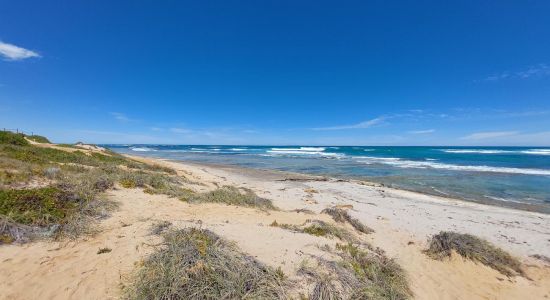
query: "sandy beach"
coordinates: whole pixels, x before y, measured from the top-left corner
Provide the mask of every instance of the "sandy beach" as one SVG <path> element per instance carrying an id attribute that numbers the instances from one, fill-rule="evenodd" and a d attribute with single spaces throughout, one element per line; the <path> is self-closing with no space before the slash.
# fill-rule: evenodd
<path id="1" fill-rule="evenodd" d="M 260 196 L 271 200 L 281 211 L 269 211 L 219 204 L 191 204 L 163 195 L 151 195 L 138 188 L 131 189 L 119 188 L 107 192 L 108 197 L 118 203 L 119 207 L 111 216 L 102 221 L 97 234 L 72 241 L 53 242 L 42 241 L 21 245 L 5 245 L 0 252 L 0 299 L 118 299 L 133 270 L 159 244 L 159 237 L 148 233 L 152 224 L 160 220 L 170 221 L 177 227 L 195 227 L 206 228 L 235 243 L 243 251 L 270 266 L 281 269 L 295 283 L 294 294 L 305 290 L 297 270 L 304 260 L 331 256 L 321 249 L 323 245 L 336 245 L 336 239 L 293 232 L 269 225 L 273 222 L 299 225 L 313 218 L 333 223 L 329 215 L 319 213 L 322 209 L 335 206 L 346 208 L 350 214 L 374 230 L 372 234 L 356 234 L 357 238 L 384 250 L 389 257 L 395 259 L 407 272 L 414 299 L 544 299 L 550 296 L 550 264 L 533 256 L 550 257 L 550 215 L 484 205 L 397 190 L 366 182 L 341 180 L 290 173 L 157 160 L 133 157 L 137 160 L 159 163 L 173 168 L 193 182 L 189 187 L 197 191 L 207 191 L 220 186 L 229 185 L 251 189 Z M 454 255 L 450 260 L 439 261 L 428 258 L 422 251 L 426 248 L 428 237 L 443 230 L 449 230 L 477 235 L 508 251 L 520 259 L 524 266 L 527 277 L 507 277 L 488 267 Z M 113 251 L 104 255 L 95 255 L 100 247 L 109 247 Z M 295 211 L 301 209 L 313 212 Z"/>

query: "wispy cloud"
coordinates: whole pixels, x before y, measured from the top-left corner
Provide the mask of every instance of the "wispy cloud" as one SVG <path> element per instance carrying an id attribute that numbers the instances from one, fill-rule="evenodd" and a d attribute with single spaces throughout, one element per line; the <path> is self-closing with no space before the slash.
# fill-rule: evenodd
<path id="1" fill-rule="evenodd" d="M 537 65 L 531 66 L 523 70 L 511 72 L 507 71 L 491 75 L 492 76 L 486 77 L 484 81 L 498 81 L 508 79 L 521 79 L 538 78 L 548 76 L 550 76 L 550 66 L 546 64 L 542 63 Z"/>
<path id="2" fill-rule="evenodd" d="M 477 132 L 460 138 L 463 140 L 481 140 L 492 139 L 496 138 L 513 136 L 518 134 L 520 132 L 516 131 L 493 131 L 489 132 Z"/>
<path id="3" fill-rule="evenodd" d="M 355 129 L 363 129 L 372 127 L 376 125 L 378 125 L 385 121 L 387 118 L 383 116 L 381 116 L 376 118 L 351 125 L 345 125 L 328 127 L 324 127 L 312 128 L 314 130 L 336 130 Z"/>
<path id="4" fill-rule="evenodd" d="M 174 133 L 183 134 L 190 134 L 194 132 L 195 131 L 188 129 L 184 128 L 180 128 L 172 127 L 174 128 L 170 128 L 170 131 Z"/>
<path id="5" fill-rule="evenodd" d="M 423 130 L 409 131 L 409 133 L 414 134 L 430 134 L 435 132 L 435 129 L 426 129 L 428 130 Z"/>
<path id="6" fill-rule="evenodd" d="M 39 53 L 20 47 L 16 46 L 12 44 L 5 43 L 0 41 L 0 55 L 5 59 L 3 60 L 12 61 L 16 61 L 34 57 L 41 57 Z"/>
<path id="7" fill-rule="evenodd" d="M 110 112 L 109 114 L 115 118 L 116 120 L 124 123 L 129 122 L 134 120 L 128 117 L 123 113 L 117 112 Z"/>

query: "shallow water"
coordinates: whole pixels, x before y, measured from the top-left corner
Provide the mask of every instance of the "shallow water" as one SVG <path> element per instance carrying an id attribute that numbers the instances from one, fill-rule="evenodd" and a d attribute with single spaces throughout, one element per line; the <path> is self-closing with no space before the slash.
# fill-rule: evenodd
<path id="1" fill-rule="evenodd" d="M 117 152 L 176 160 L 222 164 L 324 175 L 340 177 L 365 179 L 395 187 L 443 196 L 455 197 L 467 200 L 550 213 L 550 148 L 522 147 L 370 147 L 336 146 L 311 147 L 291 146 L 286 147 L 276 146 L 154 145 L 104 145 Z"/>

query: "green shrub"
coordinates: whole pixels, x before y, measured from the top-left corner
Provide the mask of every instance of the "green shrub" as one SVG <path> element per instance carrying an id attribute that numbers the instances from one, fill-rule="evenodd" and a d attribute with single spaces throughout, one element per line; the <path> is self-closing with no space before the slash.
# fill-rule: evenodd
<path id="1" fill-rule="evenodd" d="M 19 133 L 15 133 L 8 131 L 0 131 L 0 144 L 8 144 L 13 145 L 24 146 L 29 145 L 29 142 L 25 139 L 23 134 Z"/>
<path id="2" fill-rule="evenodd" d="M 0 190 L 0 214 L 6 216 L 14 221 L 22 224 L 43 226 L 58 223 L 63 223 L 64 219 L 76 209 L 77 205 L 73 196 L 55 187 L 44 187 L 46 188 L 26 189 L 4 189 Z"/>

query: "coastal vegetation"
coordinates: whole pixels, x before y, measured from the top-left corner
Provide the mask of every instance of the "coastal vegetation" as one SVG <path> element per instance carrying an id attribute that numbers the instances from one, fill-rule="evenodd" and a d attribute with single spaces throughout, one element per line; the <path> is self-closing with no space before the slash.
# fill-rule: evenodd
<path id="1" fill-rule="evenodd" d="M 454 252 L 465 258 L 474 261 L 479 262 L 492 268 L 507 276 L 524 275 L 520 262 L 515 258 L 505 251 L 493 245 L 487 241 L 472 235 L 446 231 L 442 231 L 431 238 L 429 242 L 429 246 L 425 253 L 432 258 L 439 260 L 450 257 Z"/>
<path id="2" fill-rule="evenodd" d="M 27 138 L 35 142 L 40 143 L 51 143 L 46 137 L 38 135 L 26 135 L 26 139 Z"/>
<path id="3" fill-rule="evenodd" d="M 346 210 L 336 207 L 326 208 L 321 212 L 329 215 L 337 222 L 342 223 L 346 223 L 350 224 L 353 228 L 362 233 L 368 234 L 374 232 L 374 230 L 365 225 L 357 219 L 350 216 Z"/>
<path id="4" fill-rule="evenodd" d="M 23 134 L 0 131 L 0 243 L 25 242 L 41 237 L 68 237 L 73 238 L 83 234 L 94 232 L 93 224 L 107 215 L 117 205 L 103 196 L 104 191 L 115 187 L 117 183 L 142 186 L 156 193 L 164 193 L 174 196 L 185 193 L 182 183 L 184 178 L 176 175 L 175 170 L 154 164 L 147 164 L 122 156 L 111 151 L 93 152 L 84 149 L 67 151 L 54 148 L 31 145 Z M 32 136 L 35 140 L 46 141 L 38 136 Z"/>
<path id="5" fill-rule="evenodd" d="M 347 244 L 336 244 L 334 252 L 340 259 L 339 261 L 332 261 L 321 258 L 317 258 L 314 263 L 308 260 L 302 262 L 298 272 L 310 280 L 313 285 L 307 298 L 310 300 L 333 299 L 408 299 L 412 297 L 412 293 L 409 287 L 406 273 L 393 259 L 389 259 L 382 251 L 375 251 L 368 249 L 364 249 L 361 245 L 349 243 Z"/>
<path id="6" fill-rule="evenodd" d="M 287 224 L 280 224 L 275 220 L 269 225 L 272 227 L 277 227 L 295 232 L 304 233 L 320 237 L 334 237 L 339 239 L 343 241 L 357 241 L 352 234 L 344 228 L 319 220 L 308 220 L 303 224 L 299 225 Z"/>
<path id="7" fill-rule="evenodd" d="M 231 186 L 224 186 L 212 191 L 194 195 L 187 199 L 188 202 L 193 203 L 220 203 L 247 207 L 251 207 L 268 210 L 273 210 L 277 209 L 270 200 L 257 196 L 254 192 L 249 189 L 243 188 L 238 188 Z"/>
<path id="8" fill-rule="evenodd" d="M 126 299 L 277 299 L 286 299 L 284 274 L 265 265 L 238 250 L 235 246 L 209 230 L 193 228 L 187 228 L 178 230 L 169 230 L 163 234 L 163 241 L 156 251 L 145 260 L 134 278 L 132 283 L 124 288 Z"/>

